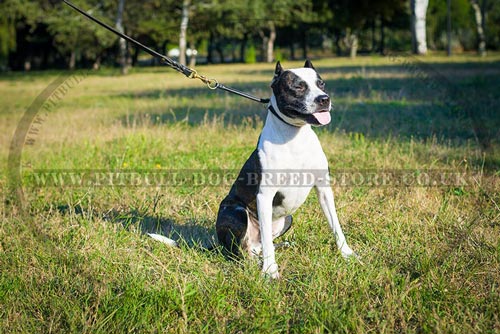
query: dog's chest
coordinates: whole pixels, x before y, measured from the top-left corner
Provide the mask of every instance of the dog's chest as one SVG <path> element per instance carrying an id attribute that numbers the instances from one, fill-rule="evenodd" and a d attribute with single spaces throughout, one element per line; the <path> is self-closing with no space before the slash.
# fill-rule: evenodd
<path id="1" fill-rule="evenodd" d="M 274 194 L 273 201 L 273 217 L 278 218 L 292 213 L 303 204 L 315 183 L 317 175 L 323 175 L 328 172 L 327 160 L 316 135 L 310 127 L 304 127 L 291 134 L 284 134 L 264 129 L 259 142 L 259 158 L 262 169 L 262 187 L 269 187 Z"/>

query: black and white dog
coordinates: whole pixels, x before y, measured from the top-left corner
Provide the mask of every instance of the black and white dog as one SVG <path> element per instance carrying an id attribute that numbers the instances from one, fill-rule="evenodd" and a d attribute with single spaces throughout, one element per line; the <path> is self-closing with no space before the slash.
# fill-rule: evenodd
<path id="1" fill-rule="evenodd" d="M 263 253 L 263 273 L 273 278 L 279 277 L 278 268 L 275 259 L 275 248 L 272 240 L 288 231 L 292 222 L 292 214 L 303 204 L 312 187 L 316 189 L 321 207 L 335 236 L 337 245 L 345 258 L 355 255 L 347 243 L 339 223 L 335 207 L 333 193 L 329 184 L 328 163 L 317 136 L 311 126 L 327 125 L 330 121 L 331 100 L 325 91 L 325 84 L 310 61 L 306 61 L 304 68 L 284 70 L 278 61 L 271 85 L 273 94 L 268 107 L 269 112 L 256 148 L 244 165 L 237 179 L 226 198 L 220 204 L 216 225 L 218 240 L 228 252 L 238 255 L 241 250 L 253 256 Z"/>
<path id="2" fill-rule="evenodd" d="M 272 278 L 279 278 L 279 272 L 275 257 L 274 239 L 284 234 L 291 226 L 293 213 L 303 204 L 312 188 L 316 189 L 321 206 L 335 237 L 337 245 L 342 255 L 346 258 L 356 255 L 347 244 L 336 213 L 333 193 L 329 184 L 328 162 L 317 136 L 311 127 L 325 125 L 330 122 L 331 101 L 325 90 L 325 84 L 309 60 L 303 68 L 284 70 L 279 62 L 276 65 L 275 74 L 271 84 L 272 92 L 266 120 L 256 148 L 245 163 L 229 193 L 220 205 L 216 225 L 217 237 L 227 253 L 237 256 L 243 252 L 253 256 L 263 255 L 262 273 Z M 174 244 L 169 239 L 156 235 L 150 235 L 154 238 L 167 243 Z"/>

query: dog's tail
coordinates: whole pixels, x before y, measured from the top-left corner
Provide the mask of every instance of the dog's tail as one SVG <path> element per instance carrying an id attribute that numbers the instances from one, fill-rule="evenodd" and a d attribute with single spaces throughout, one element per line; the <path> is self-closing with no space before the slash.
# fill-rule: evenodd
<path id="1" fill-rule="evenodd" d="M 146 234 L 155 240 L 163 243 L 171 247 L 180 248 L 178 242 L 174 240 L 159 234 L 152 233 L 148 233 Z M 212 242 L 208 245 L 198 245 L 193 247 L 206 251 L 211 251 L 215 249 L 217 247 L 214 241 L 212 239 Z"/>
<path id="2" fill-rule="evenodd" d="M 166 237 L 162 235 L 151 233 L 147 233 L 147 235 L 154 239 L 163 243 L 169 246 L 174 247 L 179 247 L 178 243 L 174 240 Z"/>

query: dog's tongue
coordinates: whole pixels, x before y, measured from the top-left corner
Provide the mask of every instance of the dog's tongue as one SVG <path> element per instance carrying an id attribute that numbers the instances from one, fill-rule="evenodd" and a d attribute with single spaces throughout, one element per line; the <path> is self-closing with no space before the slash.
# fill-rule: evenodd
<path id="1" fill-rule="evenodd" d="M 319 112 L 313 113 L 313 115 L 321 125 L 325 125 L 331 122 L 331 116 L 329 111 L 324 111 L 326 112 Z"/>

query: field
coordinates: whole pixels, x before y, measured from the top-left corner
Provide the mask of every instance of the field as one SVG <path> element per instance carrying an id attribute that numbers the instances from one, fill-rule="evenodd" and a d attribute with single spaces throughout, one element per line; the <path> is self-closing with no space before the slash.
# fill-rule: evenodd
<path id="1" fill-rule="evenodd" d="M 225 93 L 206 89 L 199 81 L 189 80 L 167 68 L 135 69 L 124 78 L 111 68 L 98 72 L 7 74 L 0 75 L 0 161 L 3 172 L 0 181 L 4 203 L 0 231 L 0 333 L 368 333 L 500 333 L 500 55 L 479 58 L 472 56 L 414 58 L 401 55 L 382 58 L 326 59 L 315 62 L 335 103 L 331 125 L 316 129 L 330 163 L 331 175 L 345 175 L 333 185 L 340 221 L 351 247 L 362 257 L 362 263 L 344 260 L 336 250 L 335 242 L 313 192 L 294 217 L 293 229 L 282 237 L 292 247 L 276 251 L 282 279 L 270 282 L 261 276 L 258 262 L 228 260 L 217 250 L 202 249 L 212 243 L 218 204 L 228 192 L 233 177 L 255 147 L 264 120 L 265 106 Z M 273 64 L 200 66 L 199 72 L 234 87 L 266 98 L 270 94 L 269 83 L 274 71 Z M 172 174 L 172 170 L 186 176 L 187 181 L 168 184 L 147 183 L 143 175 Z M 32 105 L 33 100 L 59 76 L 74 83 Z M 179 241 L 181 248 L 169 248 L 144 234 L 156 230 Z M 134 175 L 122 183 L 110 182 L 110 173 Z M 24 127 L 28 135 L 11 145 L 13 134 Z M 90 177 L 80 184 L 71 178 L 80 172 Z M 382 182 L 368 178 L 372 175 L 390 175 Z M 297 67 L 302 63 L 284 62 L 284 68 Z M 21 183 L 12 182 L 17 172 Z"/>

